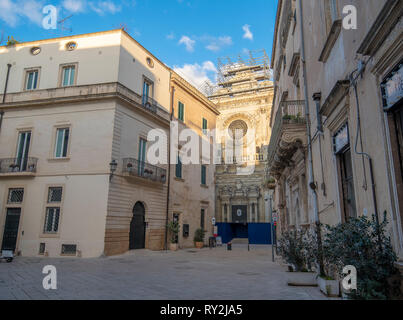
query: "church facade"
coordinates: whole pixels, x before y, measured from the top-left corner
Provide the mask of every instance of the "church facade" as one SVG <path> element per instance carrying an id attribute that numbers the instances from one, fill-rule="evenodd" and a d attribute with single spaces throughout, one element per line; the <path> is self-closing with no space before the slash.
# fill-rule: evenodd
<path id="1" fill-rule="evenodd" d="M 268 196 L 268 177 L 266 173 L 267 149 L 270 139 L 270 120 L 273 92 L 273 88 L 267 55 L 265 51 L 251 52 L 248 59 L 239 58 L 234 62 L 229 59 L 224 63 L 219 59 L 218 88 L 209 98 L 216 106 L 220 114 L 217 119 L 217 143 L 221 147 L 218 153 L 215 178 L 216 186 L 216 219 L 219 224 L 238 225 L 247 225 L 253 223 L 269 223 L 270 219 L 267 200 Z M 233 237 L 239 237 L 238 233 Z"/>

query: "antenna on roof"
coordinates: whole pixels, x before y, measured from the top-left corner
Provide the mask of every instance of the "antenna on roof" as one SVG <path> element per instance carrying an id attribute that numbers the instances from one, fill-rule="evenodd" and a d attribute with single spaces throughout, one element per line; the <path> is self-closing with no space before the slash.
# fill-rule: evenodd
<path id="1" fill-rule="evenodd" d="M 119 25 L 119 29 L 121 29 L 126 32 L 128 33 L 129 31 L 129 29 L 127 25 L 128 24 L 122 23 Z"/>
<path id="2" fill-rule="evenodd" d="M 72 28 L 68 28 L 64 26 L 65 22 L 73 16 L 74 15 L 71 15 L 67 17 L 62 19 L 63 20 L 61 20 L 56 23 L 60 24 L 60 28 L 62 32 L 65 31 L 67 31 L 71 33 L 72 32 Z"/>

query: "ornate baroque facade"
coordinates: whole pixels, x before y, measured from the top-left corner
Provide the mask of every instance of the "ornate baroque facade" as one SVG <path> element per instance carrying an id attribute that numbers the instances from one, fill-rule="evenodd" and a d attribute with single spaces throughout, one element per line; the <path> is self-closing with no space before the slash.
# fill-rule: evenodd
<path id="1" fill-rule="evenodd" d="M 268 61 L 265 52 L 255 54 L 251 53 L 250 60 L 246 61 L 240 59 L 234 63 L 223 64 L 219 63 L 219 88 L 214 94 L 210 96 L 210 100 L 215 103 L 220 114 L 217 120 L 217 140 L 221 145 L 220 157 L 222 162 L 216 166 L 216 214 L 217 222 L 226 222 L 230 223 L 237 222 L 236 209 L 242 207 L 246 209 L 247 222 L 269 222 L 268 211 L 265 207 L 265 196 L 268 192 L 266 175 L 265 171 L 267 159 L 267 148 L 270 138 L 270 130 L 269 126 L 273 92 L 273 88 L 268 67 Z M 242 133 L 242 138 L 237 140 L 237 129 Z"/>

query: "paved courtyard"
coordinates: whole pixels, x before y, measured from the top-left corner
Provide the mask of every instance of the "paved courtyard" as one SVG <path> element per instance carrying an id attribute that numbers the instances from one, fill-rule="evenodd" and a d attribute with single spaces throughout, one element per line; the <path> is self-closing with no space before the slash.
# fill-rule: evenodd
<path id="1" fill-rule="evenodd" d="M 199 250 L 191 249 L 174 252 L 153 252 L 146 250 L 134 251 L 122 256 L 92 259 L 50 258 L 36 258 L 18 257 L 11 263 L 0 262 L 0 299 L 142 299 L 187 300 L 199 299 L 204 300 L 217 299 L 226 300 L 251 299 L 256 300 L 287 299 L 298 300 L 325 299 L 318 288 L 296 287 L 287 287 L 283 265 L 271 262 L 270 246 L 252 246 L 250 252 L 242 245 L 234 246 L 232 251 L 226 251 L 224 247 Z M 42 284 L 43 277 L 42 270 L 45 265 L 54 265 L 57 269 L 57 290 L 44 290 Z"/>

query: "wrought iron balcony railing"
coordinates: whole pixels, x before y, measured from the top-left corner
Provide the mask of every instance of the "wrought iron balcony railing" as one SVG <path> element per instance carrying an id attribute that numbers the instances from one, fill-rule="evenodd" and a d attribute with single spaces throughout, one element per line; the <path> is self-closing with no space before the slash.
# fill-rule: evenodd
<path id="1" fill-rule="evenodd" d="M 143 178 L 148 179 L 155 182 L 165 183 L 167 178 L 167 170 L 162 168 L 151 165 L 133 158 L 124 158 L 123 161 L 123 172 L 131 176 L 139 177 Z"/>
<path id="2" fill-rule="evenodd" d="M 158 106 L 159 106 L 157 102 L 153 99 L 147 96 L 143 95 L 142 98 L 142 106 L 149 111 L 155 113 L 157 113 Z"/>
<path id="3" fill-rule="evenodd" d="M 272 129 L 271 138 L 269 146 L 269 152 L 268 161 L 271 162 L 273 158 L 277 148 L 278 139 L 280 138 L 281 131 L 284 124 L 306 124 L 305 115 L 305 102 L 302 100 L 297 100 L 295 101 L 285 101 L 281 102 L 276 115 L 274 125 Z"/>
<path id="4" fill-rule="evenodd" d="M 10 158 L 0 159 L 0 174 L 26 173 L 36 173 L 38 159 L 36 158 L 29 157 L 27 158 Z"/>

